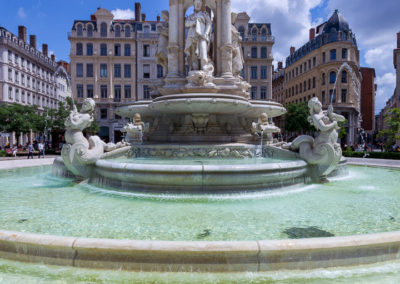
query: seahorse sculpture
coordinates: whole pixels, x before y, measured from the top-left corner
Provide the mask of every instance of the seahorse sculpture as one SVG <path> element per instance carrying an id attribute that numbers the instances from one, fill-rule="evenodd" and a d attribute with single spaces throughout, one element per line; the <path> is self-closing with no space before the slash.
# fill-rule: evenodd
<path id="1" fill-rule="evenodd" d="M 340 146 L 337 142 L 338 136 L 337 130 L 340 129 L 337 123 L 346 120 L 343 116 L 333 113 L 333 108 L 331 104 L 326 112 L 322 110 L 322 105 L 318 99 L 319 98 L 313 97 L 308 103 L 310 115 L 308 121 L 319 131 L 318 136 L 314 139 L 313 137 L 306 135 L 299 136 L 290 144 L 290 149 L 295 151 L 298 150 L 301 158 L 311 165 L 316 165 L 318 169 L 318 175 L 321 180 L 325 179 L 327 175 L 335 169 L 342 156 L 342 151 Z"/>
<path id="2" fill-rule="evenodd" d="M 83 135 L 83 130 L 90 126 L 94 120 L 93 115 L 95 104 L 94 100 L 89 98 L 84 101 L 80 112 L 78 112 L 76 106 L 74 105 L 72 110 L 66 120 L 65 123 L 66 130 L 65 135 L 66 144 L 62 147 L 62 158 L 65 165 L 74 175 L 87 178 L 90 177 L 91 171 L 91 167 L 87 166 L 92 165 L 106 152 L 109 152 L 128 145 L 130 144 L 124 142 L 115 144 L 111 143 L 106 144 L 97 136 L 92 136 L 88 139 Z"/>

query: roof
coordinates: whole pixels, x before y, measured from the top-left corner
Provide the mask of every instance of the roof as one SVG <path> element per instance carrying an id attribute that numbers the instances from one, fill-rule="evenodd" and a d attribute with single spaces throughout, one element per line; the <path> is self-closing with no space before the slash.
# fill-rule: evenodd
<path id="1" fill-rule="evenodd" d="M 324 26 L 323 31 L 325 33 L 336 32 L 340 31 L 344 32 L 348 32 L 350 30 L 349 27 L 348 23 L 345 19 L 342 14 L 340 14 L 338 10 L 335 10 L 331 17 L 329 19 Z"/>

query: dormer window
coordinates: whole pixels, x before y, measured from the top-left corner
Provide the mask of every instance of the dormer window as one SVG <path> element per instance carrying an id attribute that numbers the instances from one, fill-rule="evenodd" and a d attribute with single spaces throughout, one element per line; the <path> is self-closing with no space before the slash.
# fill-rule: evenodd
<path id="1" fill-rule="evenodd" d="M 83 29 L 81 24 L 78 24 L 77 27 L 77 36 L 83 36 Z"/>
<path id="2" fill-rule="evenodd" d="M 125 37 L 129 38 L 130 36 L 131 38 L 131 31 L 130 26 L 126 26 L 125 29 Z"/>
<path id="3" fill-rule="evenodd" d="M 87 27 L 87 35 L 88 37 L 92 37 L 93 35 L 93 27 L 90 23 Z"/>
<path id="4" fill-rule="evenodd" d="M 118 39 L 121 35 L 121 28 L 118 24 L 115 28 L 115 37 L 118 37 Z"/>
<path id="5" fill-rule="evenodd" d="M 107 24 L 103 22 L 102 24 L 101 22 L 100 29 L 100 33 L 101 37 L 107 37 Z"/>

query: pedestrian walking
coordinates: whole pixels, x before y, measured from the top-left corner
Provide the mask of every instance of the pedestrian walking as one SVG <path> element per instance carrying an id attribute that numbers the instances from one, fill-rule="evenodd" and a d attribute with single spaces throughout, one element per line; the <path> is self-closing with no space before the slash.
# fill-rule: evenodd
<path id="1" fill-rule="evenodd" d="M 42 142 L 39 142 L 38 145 L 38 151 L 39 149 L 38 157 L 40 159 L 41 155 L 43 159 L 44 157 L 44 146 Z"/>
<path id="2" fill-rule="evenodd" d="M 28 159 L 31 158 L 33 159 L 33 149 L 34 149 L 32 144 L 30 141 L 29 144 L 27 148 L 28 148 Z"/>
<path id="3" fill-rule="evenodd" d="M 14 145 L 13 149 L 12 150 L 12 154 L 14 158 L 15 156 L 16 158 L 18 149 L 17 145 Z"/>

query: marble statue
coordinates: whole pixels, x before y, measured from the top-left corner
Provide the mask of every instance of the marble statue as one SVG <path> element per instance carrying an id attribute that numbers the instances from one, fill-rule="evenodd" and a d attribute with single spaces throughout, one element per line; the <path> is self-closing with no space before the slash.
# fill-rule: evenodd
<path id="1" fill-rule="evenodd" d="M 159 39 L 157 47 L 156 59 L 158 64 L 164 67 L 165 73 L 166 75 L 168 72 L 168 55 L 169 33 L 169 12 L 165 10 L 161 12 L 161 16 L 165 23 L 164 23 L 158 31 L 159 35 Z"/>
<path id="2" fill-rule="evenodd" d="M 231 14 L 232 22 L 231 30 L 232 36 L 232 72 L 234 77 L 239 77 L 244 67 L 244 61 L 241 43 L 242 40 L 240 34 L 234 25 L 236 21 L 237 17 L 237 13 L 233 13 Z"/>
<path id="3" fill-rule="evenodd" d="M 127 143 L 121 142 L 116 144 L 112 143 L 107 144 L 100 139 L 100 137 L 94 135 L 87 139 L 83 133 L 83 130 L 89 127 L 94 120 L 93 114 L 95 107 L 95 103 L 93 99 L 89 98 L 83 102 L 81 110 L 78 112 L 75 104 L 65 122 L 66 131 L 65 136 L 66 143 L 62 149 L 62 158 L 67 168 L 77 176 L 86 176 L 87 171 L 91 169 L 86 166 L 95 163 L 103 153 L 113 151 L 117 149 L 128 145 Z"/>
<path id="4" fill-rule="evenodd" d="M 186 55 L 186 59 L 191 71 L 204 71 L 211 75 L 212 75 L 214 68 L 211 60 L 209 54 L 211 39 L 212 23 L 210 15 L 204 9 L 204 0 L 194 0 L 194 13 L 190 15 L 186 18 L 185 25 L 188 29 L 185 47 L 184 51 Z"/>
<path id="5" fill-rule="evenodd" d="M 122 132 L 126 132 L 125 140 L 129 143 L 142 143 L 143 138 L 143 134 L 147 131 L 147 128 L 144 122 L 141 121 L 141 117 L 139 113 L 135 113 L 134 116 L 133 123 L 129 123 L 124 126 L 122 130 Z"/>
<path id="6" fill-rule="evenodd" d="M 272 134 L 275 133 L 279 133 L 281 130 L 272 123 L 269 123 L 268 119 L 268 115 L 266 113 L 262 113 L 259 118 L 257 122 L 253 122 L 252 124 L 251 131 L 253 135 L 256 135 L 262 139 L 266 139 L 267 142 L 273 142 L 273 138 Z"/>
<path id="7" fill-rule="evenodd" d="M 308 103 L 310 115 L 308 121 L 318 130 L 318 135 L 315 139 L 311 136 L 303 135 L 298 137 L 291 143 L 290 148 L 292 150 L 298 150 L 301 158 L 310 164 L 318 166 L 318 173 L 321 178 L 325 179 L 327 175 L 335 169 L 342 156 L 342 151 L 340 146 L 337 142 L 338 138 L 338 134 L 337 130 L 339 130 L 338 122 L 342 122 L 346 119 L 342 116 L 334 113 L 332 105 L 329 106 L 328 111 L 322 111 L 322 105 L 318 99 L 319 98 L 313 97 Z"/>

